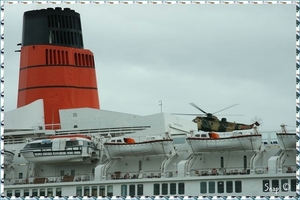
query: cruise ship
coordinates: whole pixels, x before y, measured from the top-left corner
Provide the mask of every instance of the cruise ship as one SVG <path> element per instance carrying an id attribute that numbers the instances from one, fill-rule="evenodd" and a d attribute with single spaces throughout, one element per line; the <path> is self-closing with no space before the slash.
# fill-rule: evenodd
<path id="1" fill-rule="evenodd" d="M 165 113 L 143 116 L 100 109 L 93 52 L 84 48 L 81 26 L 80 14 L 71 9 L 58 7 L 24 12 L 18 97 L 18 108 L 5 113 L 4 146 L 4 195 L 9 197 L 42 196 L 108 196 L 136 197 L 147 196 L 226 196 L 296 196 L 296 134 L 287 132 L 284 125 L 278 125 L 278 132 L 274 138 L 265 139 L 255 126 L 250 130 L 216 133 L 219 137 L 211 137 L 211 133 L 199 131 L 196 123 Z"/>

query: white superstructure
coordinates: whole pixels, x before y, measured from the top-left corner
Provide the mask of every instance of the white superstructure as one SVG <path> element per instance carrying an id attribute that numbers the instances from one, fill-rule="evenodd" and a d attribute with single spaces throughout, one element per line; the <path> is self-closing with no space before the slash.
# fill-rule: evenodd
<path id="1" fill-rule="evenodd" d="M 5 150 L 13 155 L 13 159 L 5 165 L 5 183 L 4 194 L 8 196 L 109 196 L 118 195 L 125 196 L 162 195 L 166 196 L 175 195 L 216 196 L 214 195 L 237 196 L 279 195 L 283 196 L 294 195 L 296 190 L 296 180 L 295 176 L 296 166 L 295 162 L 296 150 L 291 146 L 296 134 L 281 132 L 276 140 L 269 141 L 262 140 L 262 135 L 254 130 L 243 132 L 226 133 L 218 139 L 209 138 L 207 133 L 197 132 L 197 124 L 165 113 L 161 113 L 147 116 L 140 116 L 115 112 L 85 108 L 64 110 L 60 110 L 61 130 L 44 130 L 45 126 L 41 122 L 43 116 L 35 115 L 27 115 L 27 124 L 13 129 L 15 123 L 10 121 L 16 116 L 24 116 L 29 108 L 34 108 L 35 112 L 42 113 L 40 110 L 42 102 L 39 100 L 23 108 L 15 110 L 6 115 L 5 132 Z"/>

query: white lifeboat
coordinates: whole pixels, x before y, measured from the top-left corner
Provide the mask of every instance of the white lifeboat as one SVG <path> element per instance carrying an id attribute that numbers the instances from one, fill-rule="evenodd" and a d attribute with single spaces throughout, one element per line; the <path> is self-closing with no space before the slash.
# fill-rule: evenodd
<path id="1" fill-rule="evenodd" d="M 144 141 L 137 142 L 132 138 L 124 138 L 118 137 L 112 138 L 107 142 L 104 143 L 104 146 L 108 155 L 112 158 L 125 157 L 137 156 L 152 155 L 159 155 L 157 156 L 163 155 L 167 156 L 171 154 L 173 152 L 174 148 L 174 144 L 172 139 L 166 139 L 162 137 L 158 136 L 147 137 Z"/>
<path id="2" fill-rule="evenodd" d="M 237 134 L 230 136 L 224 137 L 220 137 L 218 133 L 212 132 L 210 132 L 208 137 L 203 136 L 199 137 L 188 137 L 186 138 L 187 142 L 190 146 L 191 151 L 195 153 L 221 151 L 259 151 L 261 145 L 262 139 L 262 138 L 261 134 Z"/>
<path id="3" fill-rule="evenodd" d="M 99 151 L 96 147 L 91 139 L 91 137 L 80 134 L 74 134 L 70 135 L 63 135 L 51 136 L 47 138 L 43 139 L 39 139 L 28 143 L 20 152 L 25 159 L 30 162 L 37 163 L 52 163 L 75 162 L 82 162 L 87 160 L 96 159 L 99 157 Z"/>

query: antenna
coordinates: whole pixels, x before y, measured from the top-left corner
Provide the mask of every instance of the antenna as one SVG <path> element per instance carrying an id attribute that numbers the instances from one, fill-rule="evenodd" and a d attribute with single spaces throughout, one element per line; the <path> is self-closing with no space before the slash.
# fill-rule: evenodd
<path id="1" fill-rule="evenodd" d="M 162 100 L 159 101 L 159 105 L 161 108 L 161 114 L 162 112 Z"/>

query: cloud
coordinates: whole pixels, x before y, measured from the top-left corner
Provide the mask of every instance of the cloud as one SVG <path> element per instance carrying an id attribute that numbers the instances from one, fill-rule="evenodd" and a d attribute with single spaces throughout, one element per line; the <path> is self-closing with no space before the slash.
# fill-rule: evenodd
<path id="1" fill-rule="evenodd" d="M 89 49 L 94 53 L 98 80 L 98 87 L 102 109 L 144 115 L 160 112 L 159 100 L 163 100 L 163 111 L 167 112 L 198 113 L 187 103 L 194 102 L 206 111 L 213 112 L 219 110 L 235 103 L 240 104 L 220 114 L 243 114 L 243 117 L 227 117 L 231 120 L 247 123 L 255 116 L 263 117 L 264 123 L 262 130 L 279 129 L 280 123 L 295 124 L 295 20 L 294 5 L 142 5 L 97 5 L 67 5 L 81 14 L 85 48 Z M 18 48 L 16 44 L 21 41 L 22 13 L 33 8 L 50 7 L 46 6 L 29 5 L 25 6 L 7 5 L 5 9 L 5 63 L 5 105 L 8 111 L 15 108 L 18 81 L 19 55 L 13 51 Z"/>

